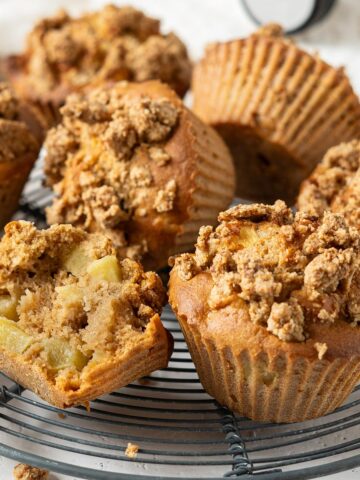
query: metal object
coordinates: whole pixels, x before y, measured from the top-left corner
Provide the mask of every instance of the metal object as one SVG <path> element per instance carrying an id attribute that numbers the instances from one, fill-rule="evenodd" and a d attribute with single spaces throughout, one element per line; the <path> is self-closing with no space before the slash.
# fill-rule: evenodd
<path id="1" fill-rule="evenodd" d="M 346 470 L 360 465 L 360 385 L 353 393 L 346 403 L 335 412 L 317 420 L 287 425 L 260 424 L 235 415 L 218 404 L 205 393 L 199 381 L 178 324 L 169 307 L 164 310 L 163 320 L 175 337 L 175 350 L 168 368 L 157 372 L 116 392 L 93 401 L 89 413 L 83 406 L 62 411 L 47 404 L 5 377 L 1 376 L 0 401 L 0 455 L 58 472 L 86 479 L 115 479 L 210 478 L 237 477 L 246 480 L 308 479 Z M 50 192 L 41 187 L 41 169 L 38 164 L 26 189 L 22 207 L 17 216 L 44 224 L 43 209 L 51 197 Z M 140 449 L 136 460 L 125 457 L 127 442 L 137 444 Z"/>
<path id="2" fill-rule="evenodd" d="M 324 19 L 330 12 L 336 3 L 336 0 L 303 0 L 300 2 L 293 2 L 286 0 L 240 0 L 247 13 L 256 24 L 260 25 L 271 22 L 278 23 L 282 25 L 286 33 L 291 34 L 302 31 Z"/>

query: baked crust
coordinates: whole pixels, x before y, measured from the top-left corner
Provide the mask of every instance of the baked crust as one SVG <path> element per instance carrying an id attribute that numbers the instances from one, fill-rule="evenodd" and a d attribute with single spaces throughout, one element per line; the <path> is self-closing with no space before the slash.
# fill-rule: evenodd
<path id="1" fill-rule="evenodd" d="M 192 114 L 170 88 L 158 81 L 139 84 L 122 82 L 113 87 L 104 88 L 92 93 L 92 97 L 78 97 L 74 100 L 69 99 L 63 110 L 63 122 L 56 129 L 49 132 L 46 144 L 48 153 L 44 163 L 49 184 L 53 184 L 58 197 L 47 211 L 48 223 L 69 223 L 94 231 L 102 231 L 113 239 L 123 255 L 142 260 L 147 269 L 166 267 L 169 255 L 192 249 L 199 227 L 205 223 L 215 223 L 218 212 L 229 205 L 233 197 L 234 187 L 234 171 L 231 157 L 223 142 L 213 129 L 205 125 Z M 97 98 L 108 96 L 112 97 L 103 112 L 93 114 L 105 118 L 94 122 L 83 118 L 90 113 L 72 113 L 83 104 L 88 110 L 99 105 Z M 92 155 L 93 163 L 89 173 L 89 159 Z M 115 216 L 109 218 L 110 208 Z M 155 115 L 164 115 L 163 120 Z"/>
<path id="2" fill-rule="evenodd" d="M 209 45 L 203 59 L 195 66 L 192 84 L 194 95 L 193 111 L 204 121 L 216 128 L 227 143 L 236 162 L 237 182 L 237 193 L 239 197 L 270 203 L 280 198 L 290 204 L 294 202 L 301 181 L 311 172 L 328 148 L 339 143 L 358 138 L 360 134 L 360 104 L 343 69 L 336 69 L 322 61 L 319 57 L 300 50 L 295 44 L 279 34 L 279 29 L 272 28 L 259 31 L 247 38 Z"/>
<path id="3" fill-rule="evenodd" d="M 117 260 L 115 250 L 110 240 L 98 235 L 91 235 L 68 225 L 58 225 L 46 230 L 38 231 L 30 222 L 12 222 L 5 228 L 5 235 L 0 243 L 0 369 L 16 382 L 33 391 L 46 401 L 61 408 L 84 403 L 123 386 L 160 368 L 165 368 L 172 352 L 173 341 L 171 336 L 162 325 L 159 314 L 165 299 L 165 293 L 160 279 L 152 272 L 144 273 L 140 265 L 128 259 L 121 261 Z"/>
<path id="4" fill-rule="evenodd" d="M 53 17 L 43 19 L 38 22 L 28 36 L 25 51 L 19 55 L 12 55 L 2 60 L 1 72 L 12 84 L 19 96 L 42 108 L 51 124 L 59 120 L 58 110 L 69 94 L 100 86 L 107 82 L 115 82 L 123 80 L 141 81 L 159 79 L 169 84 L 182 97 L 190 87 L 191 65 L 185 46 L 177 36 L 172 33 L 165 35 L 160 32 L 160 22 L 131 7 L 117 7 L 113 5 L 108 5 L 99 11 L 85 14 L 77 18 L 70 17 L 63 9 Z"/>

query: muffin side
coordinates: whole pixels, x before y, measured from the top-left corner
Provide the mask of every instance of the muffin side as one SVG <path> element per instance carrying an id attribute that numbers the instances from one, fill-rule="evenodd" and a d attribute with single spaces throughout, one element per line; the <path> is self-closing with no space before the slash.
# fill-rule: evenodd
<path id="1" fill-rule="evenodd" d="M 289 203 L 294 201 L 300 183 L 311 171 L 328 148 L 338 143 L 356 138 L 360 135 L 360 104 L 343 70 L 331 67 L 316 56 L 302 51 L 292 42 L 282 37 L 278 29 L 270 28 L 258 32 L 245 39 L 213 44 L 208 47 L 204 57 L 195 67 L 192 82 L 194 94 L 194 111 L 204 121 L 215 127 L 227 143 L 233 155 L 237 173 L 237 196 L 267 202 L 281 198 Z"/>
<path id="2" fill-rule="evenodd" d="M 180 323 L 204 388 L 222 404 L 239 413 L 258 421 L 279 422 L 295 422 L 324 415 L 340 405 L 360 379 L 359 319 L 358 298 L 360 283 L 356 273 L 359 263 L 359 234 L 348 226 L 342 216 L 329 214 L 323 219 L 299 214 L 295 217 L 279 201 L 274 207 L 258 205 L 236 207 L 220 215 L 220 226 L 215 230 L 205 227 L 200 233 L 195 254 L 185 254 L 175 259 L 175 265 L 170 276 L 169 299 Z"/>

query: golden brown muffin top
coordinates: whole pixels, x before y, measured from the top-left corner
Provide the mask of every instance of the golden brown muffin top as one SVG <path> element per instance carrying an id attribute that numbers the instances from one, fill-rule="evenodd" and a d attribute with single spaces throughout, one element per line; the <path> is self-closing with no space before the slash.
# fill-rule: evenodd
<path id="1" fill-rule="evenodd" d="M 47 211 L 47 216 L 49 224 L 60 223 L 70 223 L 76 226 L 81 226 L 91 231 L 100 230 L 112 238 L 118 247 L 123 249 L 124 256 L 139 258 L 146 250 L 146 240 L 142 238 L 141 243 L 133 244 L 126 237 L 126 227 L 133 217 L 144 218 L 151 213 L 159 217 L 173 210 L 177 186 L 176 182 L 173 178 L 165 183 L 152 175 L 150 165 L 155 165 L 159 170 L 171 162 L 171 158 L 164 148 L 165 144 L 175 131 L 181 114 L 181 101 L 173 94 L 173 100 L 161 97 L 153 99 L 146 95 L 138 95 L 127 94 L 126 84 L 119 84 L 114 87 L 94 91 L 88 96 L 72 95 L 62 109 L 63 121 L 59 126 L 50 131 L 45 143 L 47 151 L 45 162 L 45 170 L 49 184 L 53 185 L 58 197 Z"/>
<path id="2" fill-rule="evenodd" d="M 9 296 L 17 301 L 16 312 L 16 325 L 28 334 L 35 335 L 38 340 L 50 338 L 54 336 L 66 340 L 89 357 L 97 350 L 115 353 L 123 349 L 126 341 L 125 330 L 141 333 L 145 325 L 155 314 L 160 313 L 165 300 L 165 293 L 160 278 L 153 272 L 144 272 L 140 264 L 129 259 L 117 260 L 115 248 L 109 239 L 97 234 L 90 234 L 69 225 L 55 225 L 46 230 L 38 230 L 31 222 L 17 221 L 8 224 L 5 228 L 5 234 L 0 243 L 0 297 Z"/>
<path id="3" fill-rule="evenodd" d="M 0 163 L 7 162 L 14 163 L 23 159 L 23 155 L 27 153 L 31 154 L 35 154 L 38 148 L 37 143 L 26 124 L 20 119 L 20 106 L 17 98 L 6 83 L 0 83 Z"/>
<path id="4" fill-rule="evenodd" d="M 355 275 L 360 263 L 360 234 L 347 224 L 343 216 L 327 212 L 322 218 L 300 213 L 295 214 L 280 200 L 272 206 L 259 204 L 237 206 L 219 214 L 219 227 L 201 227 L 194 254 L 183 254 L 175 259 L 175 269 L 183 281 L 205 272 L 211 275 L 213 286 L 207 302 L 210 310 L 219 310 L 238 301 L 247 308 L 251 322 L 268 327 L 268 331 L 285 341 L 303 341 L 306 337 L 306 321 L 335 322 L 339 317 L 355 323 L 360 320 L 359 275 Z"/>
<path id="5" fill-rule="evenodd" d="M 25 73 L 36 92 L 45 94 L 58 85 L 75 89 L 89 85 L 93 86 L 108 81 L 128 80 L 141 81 L 152 79 L 160 79 L 174 87 L 180 95 L 184 94 L 190 85 L 191 65 L 186 48 L 177 36 L 172 33 L 163 36 L 160 31 L 160 22 L 131 7 L 126 6 L 120 8 L 114 5 L 107 5 L 100 11 L 83 15 L 78 18 L 71 18 L 66 11 L 61 10 L 54 16 L 39 21 L 28 36 L 24 59 Z"/>
<path id="6" fill-rule="evenodd" d="M 328 150 L 322 161 L 315 169 L 308 179 L 304 181 L 301 187 L 297 202 L 298 209 L 316 215 L 322 215 L 325 211 L 330 210 L 334 212 L 342 213 L 349 223 L 360 230 L 360 141 L 355 140 L 348 143 L 343 143 Z"/>

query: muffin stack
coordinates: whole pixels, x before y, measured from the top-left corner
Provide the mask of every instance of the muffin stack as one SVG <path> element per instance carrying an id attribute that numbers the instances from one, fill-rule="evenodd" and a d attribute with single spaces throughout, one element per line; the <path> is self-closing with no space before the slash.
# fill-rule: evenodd
<path id="1" fill-rule="evenodd" d="M 65 11 L 39 22 L 29 35 L 25 52 L 1 60 L 1 69 L 14 93 L 4 86 L 0 92 L 0 115 L 3 123 L 3 171 L 0 164 L 0 191 L 5 199 L 0 219 L 4 223 L 11 217 L 46 130 L 44 171 L 47 185 L 54 190 L 54 201 L 45 211 L 49 229 L 41 232 L 27 222 L 10 222 L 0 246 L 0 369 L 50 402 L 64 407 L 86 401 L 168 364 L 173 342 L 159 318 L 166 294 L 156 273 L 147 270 L 160 270 L 170 263 L 169 299 L 179 321 L 204 388 L 222 405 L 258 421 L 295 422 L 324 415 L 340 405 L 360 379 L 360 211 L 360 103 L 344 72 L 299 49 L 276 25 L 265 26 L 248 38 L 210 45 L 201 61 L 195 66 L 192 82 L 194 105 L 191 111 L 180 100 L 189 88 L 192 66 L 183 42 L 174 34 L 161 34 L 159 22 L 132 8 L 109 6 L 100 11 L 72 19 Z M 226 211 L 236 195 L 249 200 L 271 202 L 236 206 Z M 283 201 L 298 207 L 296 215 Z"/>

